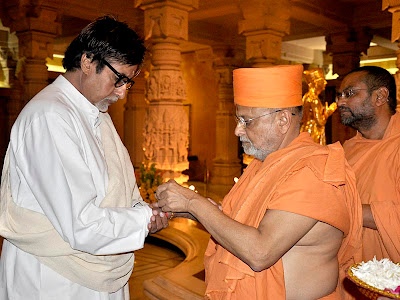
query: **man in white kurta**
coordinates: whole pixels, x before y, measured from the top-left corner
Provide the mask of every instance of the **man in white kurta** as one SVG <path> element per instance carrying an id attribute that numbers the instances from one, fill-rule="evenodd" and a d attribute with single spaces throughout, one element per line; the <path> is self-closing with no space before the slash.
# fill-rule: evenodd
<path id="1" fill-rule="evenodd" d="M 142 248 L 149 231 L 148 226 L 153 215 L 152 210 L 141 198 L 136 185 L 133 191 L 132 207 L 104 207 L 100 205 L 106 194 L 109 180 L 100 127 L 102 120 L 101 116 L 108 105 L 125 96 L 126 86 L 118 87 L 114 72 L 106 66 L 99 72 L 87 70 L 97 66 L 98 62 L 88 59 L 88 55 L 82 54 L 81 69 L 70 71 L 60 76 L 31 100 L 21 112 L 12 129 L 9 148 L 9 182 L 12 198 L 17 206 L 45 215 L 62 238 L 73 249 L 95 255 L 111 255 L 129 252 Z M 0 264 L 0 299 L 24 300 L 29 299 L 51 300 L 92 300 L 103 299 L 116 300 L 129 299 L 127 284 L 115 292 L 102 292 L 91 289 L 68 279 L 39 261 L 36 256 L 22 250 L 8 241 L 4 240 Z M 137 69 L 137 65 L 121 64 L 117 63 L 112 64 L 125 78 L 125 84 Z M 97 83 L 107 87 L 108 81 L 114 85 L 96 98 L 99 88 L 91 85 L 97 76 Z"/>

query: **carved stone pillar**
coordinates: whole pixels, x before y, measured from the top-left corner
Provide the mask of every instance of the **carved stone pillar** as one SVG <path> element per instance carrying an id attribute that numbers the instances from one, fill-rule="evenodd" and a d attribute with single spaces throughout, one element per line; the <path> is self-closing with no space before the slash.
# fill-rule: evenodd
<path id="1" fill-rule="evenodd" d="M 262 67 L 279 63 L 281 58 L 282 38 L 289 33 L 290 25 L 289 0 L 241 0 L 240 4 L 244 19 L 239 22 L 239 34 L 243 34 L 246 38 L 246 59 L 250 60 L 253 67 Z"/>
<path id="2" fill-rule="evenodd" d="M 146 158 L 156 163 L 157 168 L 163 170 L 165 178 L 173 178 L 181 182 L 186 181 L 188 177 L 181 174 L 183 170 L 188 169 L 189 165 L 187 158 L 188 149 L 188 118 L 183 107 L 183 102 L 186 98 L 186 86 L 180 66 L 181 62 L 181 50 L 179 44 L 182 40 L 188 40 L 188 11 L 198 6 L 198 0 L 177 0 L 173 1 L 163 0 L 144 0 L 137 3 L 145 12 L 145 33 L 146 39 L 151 38 L 151 59 L 152 65 L 146 87 L 146 98 L 150 102 L 145 124 L 145 131 L 144 152 Z"/>
<path id="3" fill-rule="evenodd" d="M 213 170 L 210 183 L 233 186 L 234 182 L 234 177 L 239 177 L 241 173 L 241 165 L 238 156 L 238 139 L 234 133 L 236 123 L 234 118 L 235 114 L 235 109 L 233 91 L 233 71 L 244 59 L 238 60 L 232 49 L 218 49 L 214 48 L 214 53 L 218 55 L 214 65 L 218 79 L 218 95 L 219 101 L 216 116 L 216 135 L 217 139 L 216 146 L 216 156 L 213 162 Z"/>
<path id="4" fill-rule="evenodd" d="M 14 122 L 22 108 L 23 104 L 21 100 L 22 96 L 22 78 L 20 70 L 18 70 L 18 40 L 14 34 L 9 34 L 8 30 L 0 30 L 0 53 L 1 75 L 0 87 L 6 88 L 2 92 L 3 99 L 6 99 L 5 104 L 7 115 L 7 133 L 9 133 Z"/>
<path id="5" fill-rule="evenodd" d="M 396 52 L 397 57 L 396 64 L 397 68 L 400 69 L 400 21 L 399 23 L 400 17 L 400 0 L 382 0 L 382 10 L 388 9 L 392 14 L 392 31 L 391 42 L 398 42 L 398 48 L 399 48 Z M 400 109 L 400 71 L 398 70 L 394 76 L 396 83 L 396 89 L 397 109 Z"/>
<path id="6" fill-rule="evenodd" d="M 1 68 L 0 97 L 0 166 L 2 164 L 9 140 L 9 135 L 12 126 L 18 114 L 22 108 L 21 100 L 22 90 L 22 85 L 17 75 L 17 55 L 18 57 L 17 48 L 18 50 L 17 40 L 14 34 L 10 35 L 8 29 L 4 27 L 4 30 L 0 30 L 0 62 Z"/>
<path id="7" fill-rule="evenodd" d="M 130 89 L 127 97 L 127 101 L 125 105 L 124 118 L 124 144 L 128 150 L 132 162 L 135 167 L 138 167 L 143 160 L 144 157 L 143 152 L 143 130 L 144 118 L 147 105 L 144 98 L 146 82 L 143 71 L 134 79 L 135 85 Z"/>
<path id="8" fill-rule="evenodd" d="M 25 103 L 22 101 L 23 89 L 22 75 L 20 70 L 19 73 L 17 68 L 18 64 L 18 61 L 12 52 L 8 51 L 7 58 L 7 68 L 4 69 L 8 74 L 8 83 L 10 87 L 10 92 L 8 96 L 7 103 L 8 125 L 8 132 L 10 132 L 11 128 L 15 121 L 18 115 L 22 109 Z"/>
<path id="9" fill-rule="evenodd" d="M 357 29 L 349 29 L 345 31 L 330 34 L 326 36 L 326 51 L 332 54 L 333 70 L 333 74 L 337 73 L 342 79 L 348 72 L 355 68 L 359 67 L 360 61 L 360 57 L 362 52 L 366 53 L 369 47 L 369 45 L 372 39 L 372 33 L 366 28 L 361 28 Z"/>
<path id="10" fill-rule="evenodd" d="M 337 73 L 339 76 L 336 82 L 336 88 L 339 88 L 341 81 L 346 74 L 352 70 L 360 66 L 360 57 L 362 52 L 366 53 L 372 38 L 372 35 L 367 28 L 362 28 L 358 29 L 349 29 L 345 31 L 330 34 L 326 36 L 326 52 L 332 54 L 333 70 L 333 74 Z M 337 109 L 336 111 L 332 116 L 332 142 L 338 141 L 343 142 L 355 135 L 355 130 L 350 127 L 342 125 L 340 121 L 340 115 Z"/>
<path id="11" fill-rule="evenodd" d="M 7 12 L 8 19 L 4 20 L 4 25 L 10 27 L 11 33 L 15 31 L 19 41 L 19 56 L 23 61 L 23 97 L 22 101 L 24 104 L 28 101 L 38 92 L 48 84 L 48 76 L 46 64 L 46 58 L 52 55 L 53 40 L 59 31 L 61 27 L 57 20 L 57 9 L 48 6 L 48 1 L 41 0 L 37 1 L 28 1 L 8 0 L 5 5 Z"/>

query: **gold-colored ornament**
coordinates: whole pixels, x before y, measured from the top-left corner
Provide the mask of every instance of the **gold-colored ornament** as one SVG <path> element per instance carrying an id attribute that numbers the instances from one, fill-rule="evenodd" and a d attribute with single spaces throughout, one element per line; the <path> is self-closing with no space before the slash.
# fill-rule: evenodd
<path id="1" fill-rule="evenodd" d="M 321 68 L 309 70 L 304 70 L 304 76 L 310 90 L 303 96 L 303 117 L 301 123 L 301 132 L 309 132 L 314 141 L 322 145 L 326 145 L 325 129 L 325 125 L 329 116 L 331 116 L 337 108 L 337 104 L 335 102 L 329 105 L 325 101 L 324 106 L 319 98 L 320 93 L 324 90 L 327 83 L 325 79 Z"/>

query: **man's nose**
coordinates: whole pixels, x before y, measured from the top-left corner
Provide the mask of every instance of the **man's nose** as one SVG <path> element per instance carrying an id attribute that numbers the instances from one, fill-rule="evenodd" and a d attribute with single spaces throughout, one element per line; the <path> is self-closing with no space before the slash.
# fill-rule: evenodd
<path id="1" fill-rule="evenodd" d="M 117 88 L 115 88 L 115 93 L 119 98 L 120 99 L 126 98 L 125 97 L 127 91 L 126 86 L 127 85 L 123 85 Z"/>
<path id="2" fill-rule="evenodd" d="M 340 106 L 346 102 L 346 98 L 343 96 L 337 96 L 335 100 L 337 104 L 337 106 Z"/>
<path id="3" fill-rule="evenodd" d="M 245 130 L 238 122 L 235 129 L 235 132 L 234 132 L 237 137 L 243 136 L 245 134 Z"/>

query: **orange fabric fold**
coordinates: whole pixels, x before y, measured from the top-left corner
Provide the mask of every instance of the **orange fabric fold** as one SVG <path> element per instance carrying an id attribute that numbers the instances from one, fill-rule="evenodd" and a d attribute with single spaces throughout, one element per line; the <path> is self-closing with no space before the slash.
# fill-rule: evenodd
<path id="1" fill-rule="evenodd" d="M 344 278 L 346 268 L 361 258 L 361 232 L 362 220 L 361 207 L 356 190 L 355 177 L 345 159 L 343 150 L 339 144 L 323 146 L 314 143 L 308 133 L 302 133 L 287 147 L 270 154 L 264 161 L 254 160 L 247 168 L 237 183 L 225 198 L 223 202 L 223 212 L 238 222 L 257 228 L 268 209 L 277 209 L 307 216 L 334 226 L 344 232 L 344 238 L 338 256 L 340 269 L 339 276 L 340 284 Z M 255 272 L 246 264 L 214 241 L 210 240 L 205 256 L 206 284 L 206 299 L 218 300 L 261 299 L 274 300 L 285 299 L 285 285 L 282 259 L 278 260 L 273 266 L 260 272 Z M 342 285 L 338 284 L 336 291 L 325 299 L 346 299 Z"/>
<path id="2" fill-rule="evenodd" d="M 302 77 L 303 69 L 302 65 L 284 65 L 264 68 L 240 68 L 233 71 L 234 103 L 242 106 L 253 107 L 280 108 L 302 106 Z"/>
<path id="3" fill-rule="evenodd" d="M 370 204 L 373 216 L 378 230 L 363 228 L 363 261 L 371 260 L 375 256 L 379 259 L 388 258 L 395 262 L 400 262 L 400 236 L 398 230 L 400 227 L 400 192 L 399 188 L 400 176 L 400 113 L 398 112 L 392 116 L 382 140 L 371 140 L 363 138 L 360 133 L 351 139 L 345 142 L 344 147 L 346 156 L 356 175 L 357 181 L 357 187 L 361 198 L 362 204 Z"/>

